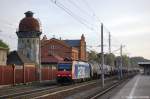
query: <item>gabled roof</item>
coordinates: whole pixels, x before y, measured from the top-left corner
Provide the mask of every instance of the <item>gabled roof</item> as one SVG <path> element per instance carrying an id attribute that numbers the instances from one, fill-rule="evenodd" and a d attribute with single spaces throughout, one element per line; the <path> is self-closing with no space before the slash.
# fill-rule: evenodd
<path id="1" fill-rule="evenodd" d="M 28 58 L 26 57 L 22 54 L 16 51 L 11 51 L 13 52 L 10 52 L 9 56 L 8 54 L 7 64 L 11 64 L 22 65 L 26 63 L 29 64 L 36 64 Z"/>
<path id="2" fill-rule="evenodd" d="M 41 41 L 41 47 L 42 47 L 52 41 L 55 41 L 67 47 L 71 47 L 71 46 L 67 44 L 62 40 L 60 40 L 53 38 L 52 39 L 43 41 L 42 43 Z"/>
<path id="3" fill-rule="evenodd" d="M 61 57 L 57 55 L 52 55 L 50 56 L 45 58 L 41 58 L 41 63 L 58 63 L 63 61 L 64 59 Z"/>
<path id="4" fill-rule="evenodd" d="M 63 40 L 66 44 L 72 47 L 75 47 L 80 46 L 80 40 Z"/>

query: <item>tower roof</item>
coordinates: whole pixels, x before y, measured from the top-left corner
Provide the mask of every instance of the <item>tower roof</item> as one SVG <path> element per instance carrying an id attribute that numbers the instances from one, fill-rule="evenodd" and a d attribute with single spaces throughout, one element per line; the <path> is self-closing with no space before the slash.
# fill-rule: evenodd
<path id="1" fill-rule="evenodd" d="M 39 21 L 35 18 L 33 16 L 34 13 L 30 11 L 28 11 L 23 14 L 25 14 L 25 18 L 22 19 L 19 24 L 19 32 L 28 32 L 32 31 L 39 32 L 40 30 L 40 26 Z"/>
<path id="2" fill-rule="evenodd" d="M 32 11 L 28 11 L 24 13 L 26 16 L 27 17 L 33 17 L 33 13 L 34 14 Z"/>

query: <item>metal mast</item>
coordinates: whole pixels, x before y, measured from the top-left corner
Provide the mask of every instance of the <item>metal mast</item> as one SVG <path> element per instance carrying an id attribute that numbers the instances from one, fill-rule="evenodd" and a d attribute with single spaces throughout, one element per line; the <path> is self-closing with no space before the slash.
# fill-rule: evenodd
<path id="1" fill-rule="evenodd" d="M 109 53 L 111 53 L 111 35 L 109 31 Z"/>
<path id="2" fill-rule="evenodd" d="M 122 50 L 123 46 L 121 44 L 120 51 L 120 55 L 121 59 L 120 66 L 120 77 L 122 80 L 122 69 L 123 63 Z"/>
<path id="3" fill-rule="evenodd" d="M 101 63 L 102 73 L 101 77 L 102 81 L 102 87 L 104 87 L 104 58 L 103 45 L 104 45 L 103 42 L 103 23 L 101 23 Z"/>

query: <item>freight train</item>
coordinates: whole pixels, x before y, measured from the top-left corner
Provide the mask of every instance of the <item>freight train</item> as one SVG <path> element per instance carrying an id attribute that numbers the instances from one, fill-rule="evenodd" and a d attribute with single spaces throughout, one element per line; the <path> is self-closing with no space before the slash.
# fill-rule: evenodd
<path id="1" fill-rule="evenodd" d="M 57 74 L 57 82 L 63 84 L 61 83 L 75 82 L 79 82 L 86 81 L 92 79 L 98 79 L 100 78 L 102 73 L 102 69 L 100 65 L 98 63 L 94 62 L 88 63 L 89 62 L 77 61 L 71 61 L 69 62 L 63 63 L 59 63 L 57 69 L 58 67 Z M 118 69 L 108 65 L 104 65 L 103 68 L 104 76 L 107 77 L 118 75 L 119 72 Z M 128 71 L 127 69 L 123 68 L 122 71 L 123 75 L 127 74 L 128 73 L 134 73 L 134 74 L 138 72 L 138 70 L 132 70 Z"/>

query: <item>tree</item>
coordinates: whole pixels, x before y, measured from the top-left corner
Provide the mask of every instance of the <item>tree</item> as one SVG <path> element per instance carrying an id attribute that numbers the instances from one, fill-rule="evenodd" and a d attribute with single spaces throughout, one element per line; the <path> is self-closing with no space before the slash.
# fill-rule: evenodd
<path id="1" fill-rule="evenodd" d="M 130 59 L 127 55 L 123 55 L 123 66 L 127 68 L 131 67 L 130 66 Z"/>
<path id="2" fill-rule="evenodd" d="M 130 58 L 131 64 L 131 66 L 134 67 L 138 67 L 138 65 L 139 67 L 138 62 L 145 62 L 150 61 L 150 60 L 146 59 L 143 57 L 132 57 Z"/>
<path id="3" fill-rule="evenodd" d="M 126 68 L 130 68 L 131 64 L 130 66 L 130 59 L 127 55 L 123 55 L 122 58 L 122 66 Z M 121 65 L 121 58 L 122 57 L 118 56 L 116 58 L 116 65 L 117 67 Z"/>
<path id="4" fill-rule="evenodd" d="M 99 62 L 99 59 L 97 55 L 97 52 L 93 51 L 89 51 L 91 52 L 88 52 L 88 60 L 89 62 L 96 61 L 94 62 Z"/>
<path id="5" fill-rule="evenodd" d="M 122 58 L 122 63 L 123 69 L 125 67 L 126 68 L 130 68 L 139 67 L 138 64 L 138 62 L 143 62 L 150 61 L 150 60 L 146 59 L 145 59 L 142 57 L 131 57 L 131 58 L 126 55 L 123 55 Z M 108 54 L 104 54 L 104 64 L 112 66 L 119 67 L 121 64 L 121 57 L 120 56 L 116 56 L 112 53 Z M 88 61 L 90 62 L 94 62 L 101 63 L 101 53 L 98 53 L 94 51 L 90 51 L 89 53 L 88 51 Z"/>
<path id="6" fill-rule="evenodd" d="M 0 41 L 0 47 L 3 48 L 9 48 L 9 46 L 1 40 Z"/>
<path id="7" fill-rule="evenodd" d="M 111 53 L 109 54 L 105 54 L 104 57 L 104 63 L 107 65 L 114 66 L 115 59 L 115 55 Z"/>
<path id="8" fill-rule="evenodd" d="M 106 65 L 115 66 L 115 55 L 112 53 L 108 54 L 104 54 L 104 64 Z M 100 53 L 98 54 L 97 54 L 100 64 L 101 62 L 101 53 Z"/>

